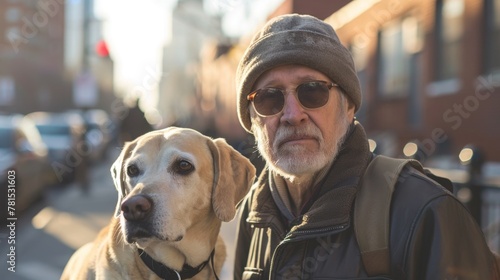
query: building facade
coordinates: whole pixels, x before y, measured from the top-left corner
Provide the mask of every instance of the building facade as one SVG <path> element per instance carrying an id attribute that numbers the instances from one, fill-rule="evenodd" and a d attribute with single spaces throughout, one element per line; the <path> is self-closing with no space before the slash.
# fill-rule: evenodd
<path id="1" fill-rule="evenodd" d="M 378 1 L 353 1 L 326 19 L 337 31 L 340 38 L 352 50 L 363 91 L 363 105 L 357 116 L 365 126 L 370 136 L 381 144 L 381 152 L 401 157 L 405 143 L 412 142 L 417 144 L 424 159 L 440 156 L 456 157 L 464 146 L 472 144 L 481 150 L 488 161 L 500 161 L 500 131 L 497 124 L 500 119 L 500 15 L 500 0 L 437 0 L 415 1 L 382 0 Z"/>
<path id="2" fill-rule="evenodd" d="M 62 94 L 68 86 L 60 76 L 64 68 L 64 36 L 65 2 L 61 0 L 30 1 L 12 0 L 8 0 L 0 2 L 0 104 L 1 110 L 23 112 L 30 112 L 41 106 L 50 106 L 54 104 L 54 93 Z"/>
<path id="3" fill-rule="evenodd" d="M 89 105 L 96 107 L 108 107 L 113 97 L 113 63 L 109 57 L 99 57 L 95 54 L 94 47 L 101 37 L 101 22 L 94 16 L 93 9 L 94 0 L 78 0 L 74 1 L 58 0 L 39 0 L 35 1 L 19 0 L 2 0 L 0 4 L 0 110 L 9 113 L 27 113 L 35 111 L 59 111 L 79 107 L 74 96 L 75 88 L 80 88 L 77 81 L 84 75 L 93 75 L 95 81 L 94 85 L 96 94 L 95 102 Z"/>
<path id="4" fill-rule="evenodd" d="M 356 117 L 365 127 L 369 137 L 377 142 L 377 152 L 393 156 L 405 156 L 403 150 L 407 143 L 414 142 L 419 149 L 420 158 L 424 161 L 437 158 L 445 158 L 458 161 L 459 152 L 465 145 L 473 145 L 483 152 L 486 161 L 500 162 L 500 131 L 498 123 L 500 114 L 500 0 L 375 0 L 353 1 L 318 1 L 317 6 L 302 7 L 299 1 L 285 0 L 270 17 L 290 13 L 307 13 L 323 19 L 335 28 L 341 40 L 352 52 L 363 92 L 363 103 Z M 244 50 L 249 42 L 245 39 L 233 48 Z M 231 62 L 233 66 L 235 72 L 237 63 Z M 239 60 L 232 57 L 226 61 Z M 221 77 L 221 83 L 226 80 Z"/>
<path id="5" fill-rule="evenodd" d="M 161 126 L 175 125 L 188 126 L 201 130 L 209 130 L 212 125 L 211 120 L 206 118 L 203 112 L 204 104 L 198 100 L 199 90 L 199 75 L 198 70 L 204 45 L 214 41 L 223 41 L 223 37 L 220 24 L 220 18 L 205 13 L 203 0 L 181 0 L 173 10 L 171 27 L 172 40 L 165 47 L 163 52 L 162 73 L 159 88 L 159 95 L 158 110 L 162 116 L 163 122 Z"/>

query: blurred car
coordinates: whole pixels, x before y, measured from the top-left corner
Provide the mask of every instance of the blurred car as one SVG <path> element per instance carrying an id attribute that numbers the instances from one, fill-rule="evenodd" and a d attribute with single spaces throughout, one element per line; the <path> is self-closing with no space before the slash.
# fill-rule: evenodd
<path id="1" fill-rule="evenodd" d="M 86 132 L 85 133 L 85 138 L 89 151 L 89 159 L 92 161 L 98 161 L 105 158 L 109 147 L 113 138 L 113 123 L 106 111 L 99 109 L 91 109 L 87 110 L 72 110 L 67 113 L 75 113 L 81 115 L 85 123 Z"/>
<path id="2" fill-rule="evenodd" d="M 47 148 L 42 141 L 40 134 L 33 122 L 21 115 L 0 115 L 0 176 L 2 184 L 0 185 L 2 202 L 1 204 L 0 215 L 4 221 L 7 214 L 7 194 L 15 193 L 15 207 L 16 212 L 25 210 L 32 203 L 40 198 L 47 187 L 53 183 L 54 178 L 51 173 L 50 165 L 47 159 Z M 9 175 L 15 175 L 10 177 L 15 183 L 13 188 L 15 191 L 8 191 L 9 186 L 7 179 Z"/>
<path id="3" fill-rule="evenodd" d="M 34 112 L 25 116 L 33 121 L 40 132 L 43 141 L 48 149 L 48 155 L 51 166 L 59 182 L 64 184 L 74 181 L 79 170 L 86 167 L 81 165 L 86 164 L 84 161 L 90 151 L 83 140 L 85 133 L 85 126 L 83 118 L 79 115 L 75 113 Z"/>

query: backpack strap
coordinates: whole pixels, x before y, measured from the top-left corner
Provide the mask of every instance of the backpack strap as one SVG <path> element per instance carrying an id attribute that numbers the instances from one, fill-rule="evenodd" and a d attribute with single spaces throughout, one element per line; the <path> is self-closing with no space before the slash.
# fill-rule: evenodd
<path id="1" fill-rule="evenodd" d="M 361 181 L 360 187 L 356 199 L 354 209 L 354 225 L 355 235 L 359 246 L 364 267 L 369 276 L 382 275 L 390 275 L 390 268 L 389 234 L 390 226 L 390 211 L 392 194 L 401 172 L 405 166 L 409 164 L 418 170 L 423 172 L 423 168 L 418 161 L 410 159 L 396 159 L 378 155 L 369 164 Z"/>

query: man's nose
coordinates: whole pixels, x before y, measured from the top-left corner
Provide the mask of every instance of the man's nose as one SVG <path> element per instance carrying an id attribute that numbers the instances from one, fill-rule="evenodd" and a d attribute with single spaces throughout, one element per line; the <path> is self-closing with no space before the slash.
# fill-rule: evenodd
<path id="1" fill-rule="evenodd" d="M 306 120 L 308 116 L 305 112 L 304 108 L 301 105 L 295 94 L 288 94 L 285 99 L 284 107 L 283 109 L 283 113 L 280 119 L 282 121 L 280 122 L 285 122 L 291 125 L 297 125 Z"/>

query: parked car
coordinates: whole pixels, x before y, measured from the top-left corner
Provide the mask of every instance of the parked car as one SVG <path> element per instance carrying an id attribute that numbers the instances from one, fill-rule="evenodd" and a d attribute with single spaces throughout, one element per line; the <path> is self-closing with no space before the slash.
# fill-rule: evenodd
<path id="1" fill-rule="evenodd" d="M 105 158 L 109 147 L 113 138 L 113 131 L 114 125 L 106 111 L 99 109 L 90 109 L 88 110 L 72 110 L 67 113 L 77 113 L 82 117 L 85 123 L 86 132 L 85 133 L 85 139 L 89 149 L 89 159 L 95 162 Z"/>
<path id="2" fill-rule="evenodd" d="M 52 173 L 47 158 L 48 151 L 46 146 L 43 142 L 39 132 L 33 122 L 21 115 L 0 115 L 0 176 L 2 184 L 0 186 L 2 205 L 0 212 L 0 216 L 4 222 L 7 214 L 8 194 L 16 198 L 11 200 L 11 204 L 15 203 L 14 207 L 16 213 L 25 210 L 31 204 L 42 196 L 44 191 L 53 183 L 55 178 Z M 7 180 L 10 174 L 10 182 L 15 184 L 9 184 Z M 15 189 L 10 191 L 7 189 Z"/>
<path id="3" fill-rule="evenodd" d="M 68 183 L 73 181 L 81 168 L 87 168 L 82 164 L 86 164 L 84 160 L 88 156 L 89 150 L 83 139 L 85 132 L 85 127 L 83 118 L 79 115 L 74 113 L 33 112 L 26 116 L 33 121 L 40 132 L 43 141 L 48 149 L 48 156 L 53 170 L 57 178 L 60 183 Z"/>

